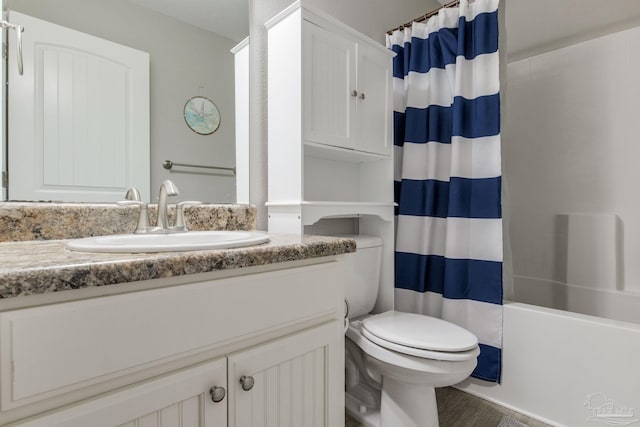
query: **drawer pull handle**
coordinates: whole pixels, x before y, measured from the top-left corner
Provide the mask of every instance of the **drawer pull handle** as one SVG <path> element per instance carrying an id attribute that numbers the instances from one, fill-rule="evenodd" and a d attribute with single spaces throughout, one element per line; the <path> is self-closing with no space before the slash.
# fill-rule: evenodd
<path id="1" fill-rule="evenodd" d="M 358 96 L 358 92 L 356 90 L 352 90 L 351 95 L 352 97 L 356 97 Z"/>
<path id="2" fill-rule="evenodd" d="M 365 98 L 365 94 L 363 93 L 361 93 L 359 97 L 359 99 L 364 100 Z"/>
<path id="3" fill-rule="evenodd" d="M 248 391 L 252 389 L 254 385 L 254 378 L 250 376 L 242 376 L 239 381 L 244 391 Z"/>
<path id="4" fill-rule="evenodd" d="M 215 386 L 210 389 L 210 394 L 213 402 L 217 403 L 221 401 L 225 398 L 226 394 L 226 391 L 224 387 L 221 387 Z"/>

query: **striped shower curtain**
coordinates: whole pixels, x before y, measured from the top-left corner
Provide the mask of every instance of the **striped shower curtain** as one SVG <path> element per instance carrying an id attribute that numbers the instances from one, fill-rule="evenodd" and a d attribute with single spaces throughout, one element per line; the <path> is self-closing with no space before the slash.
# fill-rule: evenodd
<path id="1" fill-rule="evenodd" d="M 462 0 L 459 8 L 444 9 L 424 23 L 414 23 L 411 28 L 396 31 L 387 38 L 388 47 L 397 53 L 393 66 L 394 112 L 395 197 L 398 204 L 395 264 L 396 309 L 439 317 L 468 329 L 478 337 L 481 350 L 473 377 L 500 382 L 502 330 L 502 230 L 498 22 L 498 0 L 476 0 L 472 3 Z"/>

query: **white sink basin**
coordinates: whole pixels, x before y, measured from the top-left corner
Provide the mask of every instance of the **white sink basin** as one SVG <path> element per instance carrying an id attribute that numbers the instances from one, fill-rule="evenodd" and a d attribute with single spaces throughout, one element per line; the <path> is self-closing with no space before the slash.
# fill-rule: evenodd
<path id="1" fill-rule="evenodd" d="M 67 248 L 74 251 L 88 252 L 125 253 L 160 252 L 204 250 L 234 248 L 260 244 L 268 242 L 269 238 L 267 233 L 258 231 L 190 231 L 185 233 L 163 234 L 136 234 L 101 236 L 85 238 L 73 240 L 67 243 Z"/>

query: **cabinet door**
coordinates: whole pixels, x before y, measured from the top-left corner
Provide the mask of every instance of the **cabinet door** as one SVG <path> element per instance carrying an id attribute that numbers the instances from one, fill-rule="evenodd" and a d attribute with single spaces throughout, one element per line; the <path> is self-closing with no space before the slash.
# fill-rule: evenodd
<path id="1" fill-rule="evenodd" d="M 199 427 L 221 427 L 227 425 L 227 398 L 215 404 L 210 395 L 210 390 L 213 386 L 226 387 L 226 357 L 215 361 L 173 374 L 84 403 L 17 425 L 21 427 L 152 427 L 172 426 Z"/>
<path id="2" fill-rule="evenodd" d="M 357 105 L 358 130 L 359 138 L 357 149 L 368 152 L 390 155 L 391 145 L 391 120 L 392 116 L 391 91 L 391 56 L 363 44 L 358 44 L 357 78 L 358 94 Z"/>
<path id="3" fill-rule="evenodd" d="M 344 424 L 344 375 L 343 348 L 344 337 L 338 323 L 334 321 L 326 325 L 293 335 L 229 356 L 229 427 L 250 427 L 258 426 L 281 427 L 336 426 Z M 245 381 L 241 383 L 243 376 Z"/>
<path id="4" fill-rule="evenodd" d="M 356 97 L 351 95 L 356 88 L 355 75 L 356 47 L 355 43 L 328 31 L 305 20 L 303 30 L 303 96 L 304 140 L 314 142 L 348 148 L 355 148 L 355 142 L 353 124 L 355 111 Z"/>

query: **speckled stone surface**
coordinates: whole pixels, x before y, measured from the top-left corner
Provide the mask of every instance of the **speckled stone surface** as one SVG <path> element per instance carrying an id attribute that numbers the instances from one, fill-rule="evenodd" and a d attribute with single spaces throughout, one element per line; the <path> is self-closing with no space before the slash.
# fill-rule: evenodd
<path id="1" fill-rule="evenodd" d="M 163 253 L 153 254 L 105 254 L 73 252 L 66 249 L 64 240 L 13 242 L 0 243 L 0 300 L 8 298 L 130 282 L 254 266 L 343 254 L 356 251 L 355 241 L 344 238 L 314 236 L 270 235 L 271 241 L 265 244 L 243 248 L 220 250 Z"/>
<path id="2" fill-rule="evenodd" d="M 119 206 L 114 203 L 55 203 L 33 202 L 0 202 L 0 242 L 65 239 L 114 234 L 131 233 L 136 229 L 140 207 L 135 206 Z M 185 207 L 185 220 L 190 230 L 254 230 L 256 222 L 256 208 L 250 205 L 223 205 L 205 204 L 205 205 Z M 149 205 L 149 218 L 151 225 L 156 223 L 156 205 Z M 169 205 L 169 219 L 173 224 L 175 212 L 175 205 Z"/>

